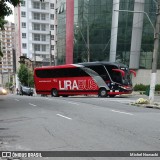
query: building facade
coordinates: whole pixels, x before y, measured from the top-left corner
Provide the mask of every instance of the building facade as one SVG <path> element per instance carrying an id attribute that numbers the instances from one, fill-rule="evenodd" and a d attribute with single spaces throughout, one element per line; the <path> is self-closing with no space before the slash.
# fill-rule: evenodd
<path id="1" fill-rule="evenodd" d="M 6 84 L 14 81 L 15 67 L 15 59 L 16 57 L 14 47 L 15 49 L 15 27 L 14 23 L 8 22 L 4 25 L 4 30 L 0 31 L 0 44 L 1 50 L 3 54 L 3 57 L 0 57 L 0 85 L 2 86 L 6 86 Z"/>
<path id="2" fill-rule="evenodd" d="M 135 69 L 137 72 L 137 77 L 132 81 L 135 83 L 141 83 L 145 78 L 144 84 L 150 84 L 150 76 L 152 61 L 153 46 L 154 40 L 154 35 L 153 31 L 152 24 L 155 25 L 156 13 L 156 1 L 150 0 L 68 0 L 58 0 L 57 3 L 57 20 L 58 24 L 57 33 L 57 60 L 58 64 L 70 63 L 74 63 L 88 61 L 115 61 L 123 63 L 128 65 L 131 69 Z M 160 61 L 157 60 L 158 63 L 157 68 L 158 68 L 157 75 L 157 83 L 160 83 Z M 124 10 L 135 11 L 133 12 L 121 12 L 118 10 Z M 160 60 L 160 53 L 157 58 Z M 141 11 L 141 13 L 136 13 L 136 11 Z"/>
<path id="3" fill-rule="evenodd" d="M 25 56 L 35 61 L 40 57 L 41 58 L 46 62 L 46 59 L 49 63 L 51 61 L 53 66 L 54 62 L 54 57 L 56 57 L 56 26 L 56 19 L 55 12 L 56 4 L 56 0 L 46 0 L 43 2 L 38 1 L 40 0 L 23 0 L 20 6 L 15 8 L 14 15 L 15 19 L 16 37 L 16 52 L 17 52 L 19 56 Z"/>

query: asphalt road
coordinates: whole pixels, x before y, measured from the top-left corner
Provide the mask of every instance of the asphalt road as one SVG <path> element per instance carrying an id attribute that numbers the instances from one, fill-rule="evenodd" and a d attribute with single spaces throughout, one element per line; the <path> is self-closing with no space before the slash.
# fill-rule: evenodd
<path id="1" fill-rule="evenodd" d="M 160 151 L 160 110 L 156 109 L 136 107 L 128 104 L 138 98 L 138 97 L 103 98 L 93 97 L 71 97 L 65 98 L 59 97 L 55 98 L 51 97 L 35 97 L 12 95 L 0 96 L 0 151 L 55 151 Z M 85 158 L 88 159 L 102 159 L 100 158 Z M 129 158 L 120 158 L 124 160 Z M 113 159 L 112 157 L 107 159 Z"/>

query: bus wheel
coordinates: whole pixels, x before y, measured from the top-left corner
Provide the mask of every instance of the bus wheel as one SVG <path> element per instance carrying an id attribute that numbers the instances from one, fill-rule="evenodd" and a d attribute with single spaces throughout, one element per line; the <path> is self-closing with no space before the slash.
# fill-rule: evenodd
<path id="1" fill-rule="evenodd" d="M 56 89 L 52 89 L 51 94 L 53 97 L 58 97 L 58 91 Z"/>
<path id="2" fill-rule="evenodd" d="M 100 88 L 98 95 L 100 97 L 106 97 L 107 95 L 107 90 L 104 88 Z"/>

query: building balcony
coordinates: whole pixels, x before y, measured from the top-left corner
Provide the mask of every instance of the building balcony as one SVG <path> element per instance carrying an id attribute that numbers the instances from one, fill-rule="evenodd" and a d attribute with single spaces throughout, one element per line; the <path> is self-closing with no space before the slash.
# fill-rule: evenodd
<path id="1" fill-rule="evenodd" d="M 46 24 L 50 24 L 50 19 L 42 20 L 30 19 L 29 21 L 32 23 L 37 23 Z"/>
<path id="2" fill-rule="evenodd" d="M 49 30 L 44 31 L 38 30 L 29 30 L 30 33 L 41 34 L 47 34 L 45 35 L 49 34 Z"/>
<path id="3" fill-rule="evenodd" d="M 28 11 L 39 13 L 50 13 L 50 8 L 46 8 L 45 10 L 32 8 Z"/>
<path id="4" fill-rule="evenodd" d="M 33 44 L 46 44 L 47 45 L 51 43 L 48 41 L 37 41 L 31 40 L 33 41 L 29 41 Z"/>

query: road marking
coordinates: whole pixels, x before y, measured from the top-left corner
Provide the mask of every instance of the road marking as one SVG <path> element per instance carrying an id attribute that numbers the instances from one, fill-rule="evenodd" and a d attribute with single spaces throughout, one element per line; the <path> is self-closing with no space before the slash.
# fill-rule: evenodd
<path id="1" fill-rule="evenodd" d="M 31 103 L 29 103 L 29 105 L 36 106 L 38 106 Z"/>
<path id="2" fill-rule="evenodd" d="M 20 101 L 17 99 L 15 99 L 15 101 Z"/>
<path id="3" fill-rule="evenodd" d="M 69 104 L 80 105 L 78 103 L 72 102 L 68 102 Z"/>
<path id="4" fill-rule="evenodd" d="M 56 115 L 67 119 L 72 120 L 72 118 L 67 117 L 60 114 L 56 114 Z"/>
<path id="5" fill-rule="evenodd" d="M 113 112 L 124 114 L 133 115 L 132 113 L 124 112 L 119 111 L 115 110 L 110 110 Z"/>

